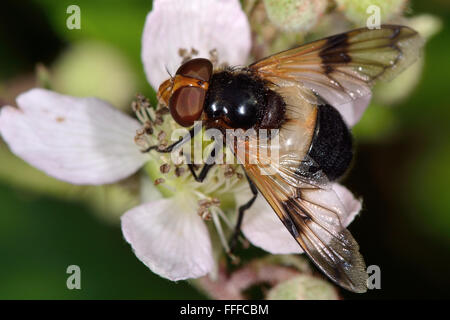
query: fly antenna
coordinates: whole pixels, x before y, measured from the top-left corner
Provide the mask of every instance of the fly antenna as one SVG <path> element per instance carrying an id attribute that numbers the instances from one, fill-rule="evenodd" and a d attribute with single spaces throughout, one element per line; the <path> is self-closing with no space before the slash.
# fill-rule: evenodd
<path id="1" fill-rule="evenodd" d="M 166 64 L 165 67 L 165 69 L 169 76 L 170 76 L 171 80 L 173 80 L 173 77 L 168 68 Z"/>

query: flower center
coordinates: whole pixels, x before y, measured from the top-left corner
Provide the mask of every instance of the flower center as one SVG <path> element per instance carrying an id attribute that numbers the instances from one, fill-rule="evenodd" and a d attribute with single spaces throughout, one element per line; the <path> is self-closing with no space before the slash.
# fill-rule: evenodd
<path id="1" fill-rule="evenodd" d="M 145 171 L 164 197 L 175 197 L 187 205 L 196 204 L 196 211 L 203 220 L 212 222 L 217 231 L 223 247 L 229 252 L 228 242 L 226 238 L 226 233 L 230 233 L 234 228 L 234 220 L 236 208 L 235 194 L 239 193 L 248 188 L 242 168 L 236 164 L 217 164 L 211 167 L 206 177 L 201 183 L 195 180 L 187 165 L 187 161 L 192 155 L 184 154 L 182 147 L 174 149 L 171 153 L 158 153 L 177 140 L 171 141 L 172 133 L 176 130 L 181 128 L 171 117 L 166 106 L 159 105 L 156 109 L 152 108 L 147 98 L 139 94 L 131 106 L 142 126 L 136 133 L 135 142 L 141 151 L 149 153 L 149 160 L 145 166 Z M 207 154 L 212 143 L 201 143 L 202 155 Z M 194 171 L 198 174 L 204 164 L 194 165 Z M 209 141 L 202 130 L 202 141 Z M 178 160 L 185 160 L 175 163 L 173 152 Z M 222 227 L 221 220 L 226 225 L 226 231 Z M 186 196 L 190 197 L 193 201 L 186 201 Z M 193 143 L 193 139 L 187 143 Z"/>

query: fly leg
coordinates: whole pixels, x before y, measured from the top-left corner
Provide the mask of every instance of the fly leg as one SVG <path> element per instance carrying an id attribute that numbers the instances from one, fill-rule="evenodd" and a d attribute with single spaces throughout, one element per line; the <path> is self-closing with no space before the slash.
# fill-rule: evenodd
<path id="1" fill-rule="evenodd" d="M 190 163 L 187 164 L 190 171 L 192 175 L 197 182 L 203 182 L 207 175 L 210 169 L 215 165 L 214 160 L 215 156 L 215 152 L 217 145 L 215 145 L 208 158 L 207 162 L 202 168 L 199 175 L 195 172 L 195 168 L 194 164 Z"/>
<path id="2" fill-rule="evenodd" d="M 172 144 L 168 146 L 163 149 L 159 149 L 157 145 L 153 145 L 142 151 L 144 153 L 150 152 L 151 150 L 155 150 L 156 152 L 163 153 L 169 153 L 173 151 L 175 149 L 183 145 L 194 137 L 194 126 L 185 136 Z"/>
<path id="3" fill-rule="evenodd" d="M 241 227 L 244 213 L 247 210 L 252 206 L 256 199 L 258 192 L 258 191 L 252 180 L 249 178 L 247 174 L 245 174 L 246 177 L 250 187 L 252 193 L 252 197 L 249 200 L 249 201 L 242 205 L 238 208 L 238 216 L 236 225 L 230 241 L 230 251 L 233 252 L 236 247 L 239 236 L 241 231 Z"/>
<path id="4" fill-rule="evenodd" d="M 203 182 L 207 175 L 209 171 L 215 164 L 205 164 L 202 168 L 199 175 L 195 172 L 195 169 L 194 164 L 188 164 L 188 167 L 192 175 L 197 182 Z"/>

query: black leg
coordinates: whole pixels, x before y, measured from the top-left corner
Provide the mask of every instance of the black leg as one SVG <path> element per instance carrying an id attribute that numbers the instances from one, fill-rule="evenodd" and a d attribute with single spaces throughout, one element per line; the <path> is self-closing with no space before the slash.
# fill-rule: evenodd
<path id="1" fill-rule="evenodd" d="M 205 164 L 202 168 L 199 175 L 195 172 L 194 165 L 192 164 L 187 164 L 190 171 L 194 178 L 197 182 L 203 182 L 207 175 L 209 171 L 214 165 L 215 164 Z"/>
<path id="2" fill-rule="evenodd" d="M 207 175 L 209 171 L 215 164 L 216 163 L 211 163 L 213 160 L 215 156 L 215 150 L 217 145 L 215 145 L 209 156 L 207 163 L 203 166 L 201 170 L 199 176 L 195 171 L 194 164 L 190 164 L 192 163 L 187 164 L 189 169 L 195 180 L 199 182 L 203 182 Z"/>
<path id="3" fill-rule="evenodd" d="M 247 203 L 246 203 L 239 207 L 238 212 L 238 216 L 236 226 L 230 241 L 230 251 L 233 252 L 236 247 L 237 243 L 241 230 L 241 228 L 244 212 L 251 207 L 256 199 L 258 192 L 257 188 L 256 187 L 252 181 L 248 176 L 249 175 L 245 174 L 251 190 L 253 195 L 252 196 Z"/>
<path id="4" fill-rule="evenodd" d="M 145 153 L 149 152 L 152 150 L 154 150 L 160 153 L 169 153 L 173 151 L 176 147 L 181 146 L 185 143 L 191 140 L 194 136 L 194 128 L 192 128 L 189 132 L 189 133 L 179 140 L 170 145 L 163 149 L 158 149 L 158 145 L 151 146 L 141 152 Z"/>

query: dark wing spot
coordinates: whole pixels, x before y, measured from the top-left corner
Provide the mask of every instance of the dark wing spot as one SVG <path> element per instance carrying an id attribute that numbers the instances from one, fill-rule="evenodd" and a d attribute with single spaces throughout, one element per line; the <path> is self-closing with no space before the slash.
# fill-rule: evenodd
<path id="1" fill-rule="evenodd" d="M 324 65 L 324 72 L 327 74 L 329 74 L 333 72 L 334 70 L 334 68 L 332 66 L 328 65 Z"/>
<path id="2" fill-rule="evenodd" d="M 299 235 L 297 228 L 294 223 L 289 216 L 283 216 L 281 220 L 282 220 L 282 222 L 294 238 L 297 238 Z M 292 212 L 293 210 L 293 206 L 292 201 L 293 200 L 289 199 L 285 201 L 282 201 L 282 205 L 285 212 Z"/>
<path id="3" fill-rule="evenodd" d="M 286 199 L 288 200 L 282 201 L 282 205 L 285 212 L 294 212 L 294 214 L 298 215 L 303 221 L 303 222 L 307 223 L 312 220 L 311 219 L 311 218 L 297 203 L 298 200 L 291 198 Z M 281 220 L 285 226 L 289 231 L 293 237 L 297 238 L 299 236 L 299 232 L 298 228 L 289 216 L 284 216 Z M 297 190 L 300 191 L 300 189 Z M 299 194 L 301 193 L 296 193 Z"/>
<path id="4" fill-rule="evenodd" d="M 321 57 L 323 66 L 324 66 L 324 70 L 327 74 L 332 72 L 333 68 L 329 65 L 339 63 L 348 63 L 352 61 L 351 57 L 347 54 L 348 48 L 348 34 L 341 34 L 328 38 L 322 50 L 320 50 L 319 55 Z"/>

